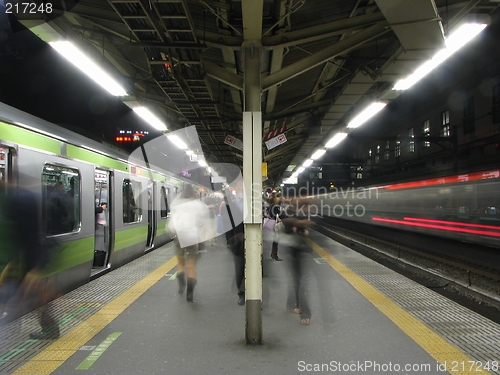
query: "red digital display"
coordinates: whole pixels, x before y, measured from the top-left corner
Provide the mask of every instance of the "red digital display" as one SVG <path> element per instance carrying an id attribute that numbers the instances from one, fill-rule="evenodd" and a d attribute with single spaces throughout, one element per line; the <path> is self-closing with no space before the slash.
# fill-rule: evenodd
<path id="1" fill-rule="evenodd" d="M 120 130 L 119 133 L 120 134 L 115 137 L 115 142 L 119 143 L 140 142 L 145 136 L 149 134 L 149 132 L 145 131 L 130 131 Z"/>

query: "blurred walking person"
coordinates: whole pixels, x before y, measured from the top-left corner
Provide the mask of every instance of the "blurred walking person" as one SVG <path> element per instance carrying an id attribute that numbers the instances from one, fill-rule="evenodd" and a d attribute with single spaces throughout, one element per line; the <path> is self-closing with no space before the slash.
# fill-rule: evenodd
<path id="1" fill-rule="evenodd" d="M 273 192 L 269 199 L 269 206 L 267 209 L 267 216 L 264 220 L 264 228 L 270 235 L 265 237 L 271 237 L 272 242 L 271 257 L 273 259 L 276 261 L 283 261 L 278 255 L 279 235 L 276 225 L 280 220 L 280 215 L 282 210 L 280 197 L 277 196 L 276 192 Z"/>
<path id="2" fill-rule="evenodd" d="M 193 302 L 194 289 L 197 282 L 196 265 L 199 258 L 202 244 L 210 238 L 209 223 L 211 219 L 209 209 L 196 195 L 191 185 L 186 184 L 180 195 L 172 202 L 171 213 L 171 224 L 176 235 L 174 240 L 176 244 L 176 252 L 178 263 L 177 277 L 179 284 L 179 294 L 183 294 L 186 289 L 186 301 Z"/>
<path id="3" fill-rule="evenodd" d="M 224 206 L 221 206 L 221 211 L 227 219 L 229 230 L 225 228 L 227 243 L 232 254 L 234 264 L 236 285 L 238 296 L 238 305 L 242 306 L 245 305 L 245 242 L 243 216 L 243 180 L 239 178 L 232 182 L 233 187 L 233 191 L 226 189 L 225 202 Z"/>
<path id="4" fill-rule="evenodd" d="M 29 336 L 34 339 L 45 338 L 59 338 L 59 328 L 53 312 L 48 302 L 56 297 L 55 287 L 45 273 L 52 254 L 56 247 L 55 240 L 47 239 L 42 233 L 37 197 L 31 191 L 10 185 L 7 193 L 4 185 L 0 192 L 2 197 L 0 201 L 1 207 L 2 224 L 9 228 L 9 233 L 2 232 L 0 241 L 8 246 L 2 246 L 3 270 L 3 278 L 2 289 L 8 285 L 9 291 L 4 302 L 7 308 L 2 315 L 7 319 L 10 308 L 21 311 L 30 310 L 39 306 L 43 306 L 39 314 L 39 322 L 42 330 Z"/>
<path id="5" fill-rule="evenodd" d="M 280 235 L 280 245 L 287 255 L 287 262 L 289 266 L 290 276 L 287 301 L 287 310 L 300 315 L 300 323 L 303 325 L 310 325 L 311 311 L 308 302 L 308 284 L 311 272 L 308 268 L 312 257 L 312 250 L 307 244 L 304 239 L 309 233 L 309 228 L 315 224 L 311 221 L 297 217 L 297 213 L 304 204 L 298 199 L 295 207 L 300 209 L 296 212 L 291 204 L 288 209 L 284 209 L 282 221 L 284 226 L 284 230 Z"/>

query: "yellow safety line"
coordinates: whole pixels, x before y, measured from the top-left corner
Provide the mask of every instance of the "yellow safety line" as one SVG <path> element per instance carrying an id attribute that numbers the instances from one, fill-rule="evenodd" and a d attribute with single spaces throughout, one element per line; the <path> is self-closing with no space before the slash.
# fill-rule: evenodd
<path id="1" fill-rule="evenodd" d="M 28 362 L 12 374 L 39 375 L 47 375 L 52 373 L 84 345 L 104 328 L 143 294 L 176 266 L 178 258 L 174 257 L 118 296 L 90 317 L 81 323 L 34 357 Z"/>
<path id="2" fill-rule="evenodd" d="M 477 365 L 479 363 L 473 360 L 444 339 L 419 320 L 406 311 L 376 289 L 353 271 L 340 262 L 324 249 L 314 242 L 309 238 L 305 238 L 306 241 L 313 250 L 326 261 L 329 265 L 343 277 L 357 290 L 405 333 L 441 364 L 446 364 L 446 370 L 452 374 L 457 375 L 473 374 L 492 375 Z"/>

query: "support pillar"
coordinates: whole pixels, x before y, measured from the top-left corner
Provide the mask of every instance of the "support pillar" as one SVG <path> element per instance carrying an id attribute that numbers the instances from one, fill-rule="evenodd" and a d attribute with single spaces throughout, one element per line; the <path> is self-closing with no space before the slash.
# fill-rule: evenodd
<path id="1" fill-rule="evenodd" d="M 245 277 L 246 317 L 245 336 L 247 344 L 262 344 L 262 123 L 261 100 L 262 87 L 261 80 L 261 43 L 248 43 L 244 49 L 245 56 L 244 61 L 244 103 L 243 126 L 243 176 L 245 196 L 245 213 L 244 217 L 246 262 Z"/>

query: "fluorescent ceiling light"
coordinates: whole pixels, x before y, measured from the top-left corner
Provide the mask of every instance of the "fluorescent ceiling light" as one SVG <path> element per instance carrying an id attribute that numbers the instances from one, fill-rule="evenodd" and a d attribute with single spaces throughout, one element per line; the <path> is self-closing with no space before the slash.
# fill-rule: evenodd
<path id="1" fill-rule="evenodd" d="M 306 160 L 303 164 L 303 167 L 309 167 L 313 162 L 313 160 L 311 159 Z"/>
<path id="2" fill-rule="evenodd" d="M 147 108 L 143 107 L 134 107 L 133 110 L 136 113 L 156 129 L 162 131 L 167 129 L 166 125 L 148 110 Z"/>
<path id="3" fill-rule="evenodd" d="M 286 184 L 297 184 L 297 176 L 293 175 L 291 177 L 287 178 L 284 179 L 282 184 L 279 186 L 284 186 Z"/>
<path id="4" fill-rule="evenodd" d="M 302 173 L 305 169 L 304 167 L 299 167 L 297 171 L 298 174 Z"/>
<path id="5" fill-rule="evenodd" d="M 205 160 L 198 160 L 198 164 L 203 167 L 207 167 L 208 165 Z"/>
<path id="6" fill-rule="evenodd" d="M 488 25 L 484 23 L 466 23 L 461 26 L 445 40 L 446 47 L 438 52 L 432 59 L 427 61 L 421 66 L 410 76 L 397 82 L 393 89 L 394 90 L 404 90 L 408 89 L 434 69 L 454 53 L 475 37 L 477 35 Z"/>
<path id="7" fill-rule="evenodd" d="M 114 96 L 126 96 L 127 94 L 124 88 L 119 85 L 112 77 L 98 66 L 83 53 L 74 46 L 74 45 L 67 41 L 58 41 L 49 43 L 53 48 L 97 83 Z"/>
<path id="8" fill-rule="evenodd" d="M 454 52 L 462 47 L 470 41 L 482 31 L 488 25 L 485 23 L 465 23 L 450 35 L 450 37 L 445 40 L 446 48 L 451 50 Z"/>
<path id="9" fill-rule="evenodd" d="M 334 137 L 329 140 L 325 146 L 327 148 L 331 148 L 335 146 L 343 140 L 347 135 L 347 133 L 343 133 L 337 133 Z"/>
<path id="10" fill-rule="evenodd" d="M 186 150 L 188 149 L 188 146 L 176 135 L 169 135 L 166 137 L 178 147 L 181 149 Z"/>
<path id="11" fill-rule="evenodd" d="M 316 160 L 322 156 L 322 155 L 326 153 L 326 150 L 322 149 L 318 150 L 311 156 L 311 158 L 312 160 Z"/>
<path id="12" fill-rule="evenodd" d="M 188 156 L 191 156 L 193 153 L 193 151 L 188 149 L 185 151 Z"/>
<path id="13" fill-rule="evenodd" d="M 375 102 L 370 105 L 352 120 L 347 126 L 349 128 L 357 128 L 381 110 L 387 105 L 387 103 L 379 102 Z"/>

